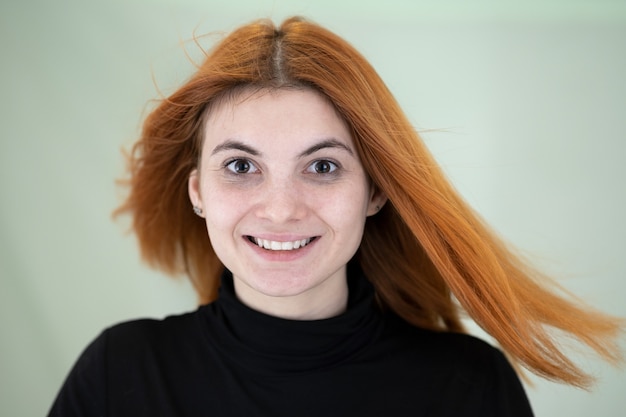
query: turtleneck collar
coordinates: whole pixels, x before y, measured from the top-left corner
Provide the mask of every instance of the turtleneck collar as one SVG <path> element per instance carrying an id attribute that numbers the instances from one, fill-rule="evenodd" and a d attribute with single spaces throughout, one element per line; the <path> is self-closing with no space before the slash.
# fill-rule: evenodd
<path id="1" fill-rule="evenodd" d="M 222 355 L 248 370 L 264 374 L 281 374 L 295 372 L 304 372 L 332 366 L 342 362 L 356 355 L 378 337 L 382 329 L 383 322 L 379 312 L 374 305 L 374 290 L 357 266 L 349 263 L 348 272 L 349 299 L 347 310 L 343 314 L 327 319 L 303 321 L 284 319 L 267 315 L 251 309 L 240 302 L 236 296 L 231 272 L 227 271 L 223 274 L 218 300 L 204 308 L 205 321 L 209 331 L 209 341 Z"/>

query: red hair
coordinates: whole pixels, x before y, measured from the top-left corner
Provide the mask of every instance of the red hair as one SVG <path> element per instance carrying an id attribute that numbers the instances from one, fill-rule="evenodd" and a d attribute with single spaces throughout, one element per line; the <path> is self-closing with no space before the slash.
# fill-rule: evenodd
<path id="1" fill-rule="evenodd" d="M 350 127 L 361 161 L 374 184 L 387 195 L 389 201 L 377 215 L 368 218 L 357 258 L 375 288 L 379 302 L 416 326 L 443 331 L 463 331 L 460 316 L 463 309 L 516 361 L 543 377 L 579 386 L 587 386 L 592 380 L 561 351 L 551 333 L 554 328 L 591 347 L 605 359 L 616 362 L 622 358 L 616 341 L 623 324 L 622 320 L 593 311 L 558 294 L 549 280 L 528 266 L 490 230 L 453 189 L 389 91 L 370 64 L 347 42 L 321 27 L 299 18 L 290 18 L 277 28 L 269 21 L 258 21 L 239 28 L 214 47 L 196 73 L 178 90 L 159 104 L 146 119 L 139 141 L 134 145 L 129 161 L 129 196 L 116 213 L 130 213 L 143 257 L 150 264 L 170 274 L 186 273 L 190 278 L 203 304 L 215 299 L 223 266 L 211 247 L 203 220 L 193 214 L 187 191 L 188 177 L 199 161 L 204 123 L 211 106 L 233 97 L 240 88 L 311 88 L 327 97 Z"/>

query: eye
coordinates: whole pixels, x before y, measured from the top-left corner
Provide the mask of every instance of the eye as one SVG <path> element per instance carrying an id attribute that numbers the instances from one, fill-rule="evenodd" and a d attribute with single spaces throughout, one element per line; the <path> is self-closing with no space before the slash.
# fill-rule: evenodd
<path id="1" fill-rule="evenodd" d="M 312 163 L 306 171 L 313 172 L 319 174 L 329 174 L 334 172 L 339 167 L 335 163 L 328 160 L 319 160 Z"/>
<path id="2" fill-rule="evenodd" d="M 226 167 L 228 170 L 236 174 L 244 174 L 253 173 L 258 170 L 249 160 L 245 159 L 235 159 L 227 162 Z"/>

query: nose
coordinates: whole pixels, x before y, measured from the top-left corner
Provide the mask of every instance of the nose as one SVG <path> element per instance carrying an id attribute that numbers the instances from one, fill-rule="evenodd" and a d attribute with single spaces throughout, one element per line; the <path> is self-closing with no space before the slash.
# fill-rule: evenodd
<path id="1" fill-rule="evenodd" d="M 294 181 L 288 180 L 269 182 L 260 191 L 260 199 L 257 211 L 257 216 L 277 224 L 300 220 L 306 215 L 306 205 L 301 188 Z"/>

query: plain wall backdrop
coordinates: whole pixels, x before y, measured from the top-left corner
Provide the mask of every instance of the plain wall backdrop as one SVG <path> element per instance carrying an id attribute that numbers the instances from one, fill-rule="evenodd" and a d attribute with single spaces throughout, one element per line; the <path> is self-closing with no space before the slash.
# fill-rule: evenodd
<path id="1" fill-rule="evenodd" d="M 194 33 L 225 32 L 256 18 L 268 17 L 277 22 L 293 14 L 303 15 L 326 26 L 354 44 L 377 69 L 460 192 L 496 230 L 576 294 L 610 313 L 626 316 L 626 220 L 626 136 L 626 1 L 423 1 L 235 0 L 225 1 L 175 0 L 2 1 L 0 13 L 0 416 L 44 416 L 79 352 L 106 326 L 138 317 L 158 317 L 195 309 L 195 295 L 185 280 L 172 280 L 143 266 L 125 221 L 113 222 L 110 215 L 124 194 L 114 181 L 125 173 L 121 150 L 135 140 L 150 100 L 171 92 L 194 71 L 184 51 L 197 58 L 201 55 L 191 40 Z M 601 378 L 591 393 L 537 380 L 528 392 L 537 416 L 623 416 L 626 405 L 626 373 L 585 358 L 583 364 Z M 208 47 L 220 34 L 200 39 Z"/>

